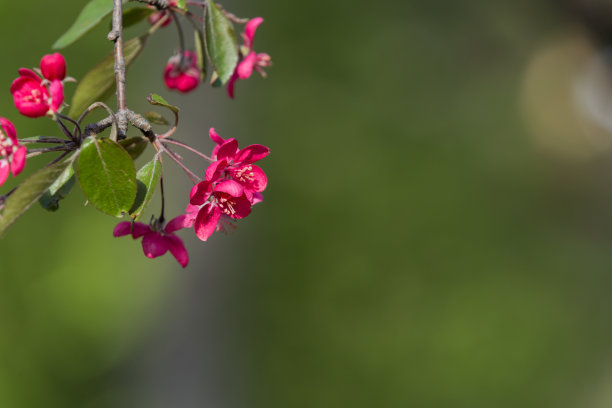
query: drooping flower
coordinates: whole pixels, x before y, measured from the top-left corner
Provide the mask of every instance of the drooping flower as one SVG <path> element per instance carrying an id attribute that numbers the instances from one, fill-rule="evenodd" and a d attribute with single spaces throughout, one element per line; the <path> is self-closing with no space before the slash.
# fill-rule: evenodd
<path id="1" fill-rule="evenodd" d="M 197 210 L 194 221 L 194 225 L 196 234 L 200 240 L 206 241 L 212 234 L 216 230 L 222 214 L 233 219 L 240 219 L 249 215 L 251 211 L 251 203 L 247 196 L 244 188 L 240 184 L 233 180 L 225 180 L 217 183 L 204 180 L 194 186 L 191 192 L 190 203 L 191 207 L 188 208 L 191 214 L 187 219 L 192 219 Z"/>
<path id="2" fill-rule="evenodd" d="M 19 144 L 15 127 L 10 121 L 4 118 L 0 118 L 0 186 L 7 180 L 10 171 L 15 177 L 22 171 L 25 165 L 27 150 L 25 146 Z"/>
<path id="3" fill-rule="evenodd" d="M 230 98 L 234 98 L 234 92 L 235 84 L 238 79 L 246 79 L 250 77 L 253 70 L 258 71 L 264 78 L 268 74 L 262 69 L 271 66 L 271 57 L 266 53 L 256 53 L 253 49 L 253 42 L 256 30 L 263 21 L 262 17 L 257 17 L 248 21 L 242 34 L 243 42 L 243 46 L 240 51 L 240 60 L 235 69 L 227 85 L 227 91 Z"/>
<path id="4" fill-rule="evenodd" d="M 183 268 L 187 266 L 189 259 L 188 253 L 181 238 L 173 233 L 183 228 L 190 227 L 189 218 L 187 215 L 183 214 L 169 221 L 164 228 L 154 224 L 153 228 L 149 225 L 138 222 L 131 222 L 127 221 L 117 224 L 113 232 L 114 237 L 124 236 L 130 234 L 134 240 L 142 237 L 142 247 L 145 255 L 149 258 L 155 258 L 163 255 L 169 251 L 175 258 Z"/>
<path id="5" fill-rule="evenodd" d="M 66 79 L 66 65 L 64 57 L 58 53 L 46 55 L 41 59 L 39 72 L 43 75 L 44 79 L 32 70 L 24 68 L 19 69 L 19 77 L 13 81 L 10 90 L 13 96 L 15 105 L 21 114 L 28 117 L 34 118 L 56 113 L 59 111 L 64 101 L 63 83 Z"/>
<path id="6" fill-rule="evenodd" d="M 201 78 L 201 74 L 197 64 L 197 53 L 190 51 L 184 51 L 182 55 L 178 54 L 170 58 L 164 72 L 164 80 L 168 89 L 175 89 L 182 93 L 186 93 L 191 91 L 198 87 Z"/>

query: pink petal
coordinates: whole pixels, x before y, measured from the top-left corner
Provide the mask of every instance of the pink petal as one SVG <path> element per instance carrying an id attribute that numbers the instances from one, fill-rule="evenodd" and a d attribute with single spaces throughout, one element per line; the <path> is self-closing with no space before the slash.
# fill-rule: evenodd
<path id="1" fill-rule="evenodd" d="M 180 92 L 187 93 L 197 88 L 200 82 L 200 73 L 197 69 L 193 70 L 190 70 L 178 76 L 176 80 L 176 89 Z"/>
<path id="2" fill-rule="evenodd" d="M 117 224 L 113 231 L 113 236 L 115 237 L 119 237 L 127 235 L 131 233 L 131 222 L 127 221 L 125 221 L 118 224 Z"/>
<path id="3" fill-rule="evenodd" d="M 209 198 L 212 191 L 212 185 L 207 181 L 202 181 L 193 187 L 190 193 L 190 204 L 195 205 L 202 205 Z"/>
<path id="4" fill-rule="evenodd" d="M 25 68 L 20 68 L 18 71 L 19 75 L 22 77 L 30 78 L 35 80 L 37 82 L 41 84 L 42 80 L 33 70 Z"/>
<path id="5" fill-rule="evenodd" d="M 266 189 L 267 185 L 267 179 L 266 175 L 263 170 L 259 167 L 255 165 L 251 164 L 252 165 L 246 165 L 232 170 L 232 178 L 239 183 L 245 187 L 245 189 L 251 190 L 253 192 L 262 192 Z"/>
<path id="6" fill-rule="evenodd" d="M 251 213 L 251 209 L 252 205 L 245 193 L 240 197 L 234 198 L 230 201 L 232 201 L 232 207 L 235 213 L 225 213 L 230 217 L 235 219 L 239 219 L 243 218 L 247 216 Z"/>
<path id="7" fill-rule="evenodd" d="M 64 57 L 59 53 L 53 53 L 55 54 L 46 55 L 42 57 L 40 65 L 41 71 L 44 77 L 50 81 L 57 80 L 63 80 L 66 75 L 66 63 Z"/>
<path id="8" fill-rule="evenodd" d="M 61 106 L 64 101 L 63 85 L 61 81 L 55 80 L 50 84 L 49 89 L 51 97 L 51 109 L 53 112 L 57 112 Z"/>
<path id="9" fill-rule="evenodd" d="M 142 243 L 142 247 L 145 255 L 149 258 L 155 258 L 163 255 L 167 252 L 168 248 L 166 242 L 164 238 L 160 233 L 155 232 L 151 232 L 146 234 L 143 238 Z"/>
<path id="10" fill-rule="evenodd" d="M 11 161 L 11 171 L 15 177 L 22 171 L 25 166 L 27 150 L 26 146 L 19 146 L 13 154 Z"/>
<path id="11" fill-rule="evenodd" d="M 200 208 L 200 206 L 196 206 L 194 205 L 188 204 L 186 210 L 186 214 L 184 214 L 188 217 L 185 219 L 185 228 L 190 228 L 193 224 L 198 212 L 199 212 Z"/>
<path id="12" fill-rule="evenodd" d="M 234 71 L 234 72 L 229 80 L 227 84 L 227 92 L 229 97 L 233 99 L 234 97 L 234 93 L 235 83 L 238 79 L 238 75 L 236 71 Z"/>
<path id="13" fill-rule="evenodd" d="M 172 64 L 173 63 L 168 63 L 164 71 L 164 80 L 165 84 L 168 89 L 176 89 L 176 79 L 177 77 L 173 74 L 173 70 L 174 68 Z"/>
<path id="14" fill-rule="evenodd" d="M 250 77 L 252 73 L 255 64 L 257 60 L 257 56 L 255 52 L 251 52 L 246 56 L 244 60 L 239 63 L 236 69 L 237 74 L 240 79 L 246 79 Z"/>
<path id="15" fill-rule="evenodd" d="M 137 239 L 153 231 L 151 229 L 148 225 L 142 223 L 136 222 L 133 223 L 132 235 L 133 239 Z"/>
<path id="16" fill-rule="evenodd" d="M 254 144 L 246 147 L 242 149 L 236 154 L 234 162 L 242 164 L 248 164 L 253 163 L 264 158 L 269 155 L 270 151 L 268 147 L 258 144 Z"/>
<path id="17" fill-rule="evenodd" d="M 205 172 L 205 180 L 211 182 L 216 181 L 221 175 L 227 166 L 227 162 L 224 160 L 218 160 L 209 165 Z"/>
<path id="18" fill-rule="evenodd" d="M 229 195 L 233 197 L 239 197 L 243 195 L 244 191 L 243 186 L 237 182 L 233 180 L 227 180 L 218 184 L 214 189 L 214 193 L 224 193 Z"/>
<path id="19" fill-rule="evenodd" d="M 245 45 L 250 49 L 252 48 L 252 44 L 254 39 L 255 33 L 258 27 L 264 21 L 262 17 L 257 17 L 250 20 L 245 26 L 244 34 L 246 41 Z"/>
<path id="20" fill-rule="evenodd" d="M 175 232 L 181 229 L 190 227 L 188 220 L 188 215 L 184 214 L 183 214 L 174 218 L 170 221 L 169 221 L 164 229 L 165 233 L 170 234 Z"/>
<path id="21" fill-rule="evenodd" d="M 177 235 L 171 234 L 164 237 L 166 244 L 166 246 L 171 253 L 183 268 L 187 266 L 189 262 L 189 256 L 187 251 L 182 240 Z"/>
<path id="22" fill-rule="evenodd" d="M 263 202 L 264 198 L 263 194 L 257 192 L 252 194 L 251 204 L 254 205 L 258 203 Z"/>
<path id="23" fill-rule="evenodd" d="M 3 183 L 7 180 L 9 173 L 9 163 L 5 160 L 0 160 L 0 185 L 5 184 Z"/>
<path id="24" fill-rule="evenodd" d="M 18 144 L 17 133 L 15 128 L 12 122 L 5 118 L 0 117 L 0 125 L 6 136 L 10 138 L 14 144 Z"/>
<path id="25" fill-rule="evenodd" d="M 196 218 L 195 223 L 195 232 L 197 236 L 200 240 L 205 241 L 209 238 L 216 229 L 218 223 L 221 215 L 220 209 L 216 207 L 209 204 L 207 204 L 200 210 Z"/>
<path id="26" fill-rule="evenodd" d="M 226 141 L 218 135 L 214 128 L 211 127 L 209 131 L 209 136 L 212 141 L 219 145 L 223 144 Z"/>
<path id="27" fill-rule="evenodd" d="M 225 141 L 219 148 L 217 152 L 217 160 L 227 160 L 228 162 L 234 159 L 238 149 L 238 141 L 234 138 L 230 138 Z"/>

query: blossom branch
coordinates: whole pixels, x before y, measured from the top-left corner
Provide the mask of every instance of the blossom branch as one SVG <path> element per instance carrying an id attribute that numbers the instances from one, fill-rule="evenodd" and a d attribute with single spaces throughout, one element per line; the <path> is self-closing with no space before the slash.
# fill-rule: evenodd
<path id="1" fill-rule="evenodd" d="M 167 143 L 175 145 L 183 148 L 190 151 L 195 154 L 199 156 L 212 163 L 214 160 L 208 156 L 202 153 L 196 149 L 186 144 L 170 138 L 166 138 L 162 140 L 162 143 Z"/>
<path id="2" fill-rule="evenodd" d="M 114 51 L 115 63 L 116 92 L 117 96 L 117 114 L 118 138 L 121 139 L 125 137 L 127 130 L 127 121 L 125 116 L 126 106 L 126 93 L 125 89 L 126 77 L 126 69 L 123 48 L 123 42 L 122 33 L 123 27 L 122 10 L 122 0 L 113 0 L 113 5 L 112 29 L 107 38 L 115 43 Z"/>

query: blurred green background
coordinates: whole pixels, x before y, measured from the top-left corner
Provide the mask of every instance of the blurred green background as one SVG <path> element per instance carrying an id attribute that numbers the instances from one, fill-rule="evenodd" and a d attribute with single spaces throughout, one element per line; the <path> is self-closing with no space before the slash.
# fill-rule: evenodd
<path id="1" fill-rule="evenodd" d="M 128 74 L 128 104 L 136 111 L 150 110 L 143 98 L 154 91 L 182 107 L 180 137 L 205 150 L 212 148 L 206 132 L 212 125 L 224 137 L 238 137 L 242 147 L 256 142 L 270 146 L 272 155 L 261 163 L 270 178 L 265 200 L 232 236 L 216 235 L 207 243 L 199 242 L 191 231 L 182 232 L 193 260 L 185 271 L 168 255 L 154 261 L 144 258 L 138 241 L 111 238 L 116 221 L 87 206 L 77 188 L 56 214 L 33 207 L 0 242 L 0 407 L 177 407 L 292 407 L 576 407 L 612 407 L 612 220 L 612 129 L 607 112 L 612 106 L 612 75 L 609 68 L 607 25 L 612 23 L 609 1 L 378 1 L 293 2 L 277 0 L 222 2 L 238 16 L 264 16 L 254 47 L 271 55 L 274 62 L 267 78 L 238 82 L 234 102 L 221 90 L 204 87 L 186 96 L 165 91 L 160 75 L 177 42 L 172 26 L 155 36 Z M 18 116 L 8 89 L 19 67 L 34 66 L 77 15 L 84 1 L 64 0 L 52 3 L 2 2 L 0 35 L 4 58 L 0 70 L 6 96 L 0 99 L 0 114 L 14 121 L 21 137 L 60 134 L 52 122 Z M 105 24 L 65 51 L 70 75 L 79 78 L 110 49 Z M 186 204 L 189 181 L 169 165 L 170 213 L 179 214 Z M 28 161 L 27 173 L 45 164 L 41 158 Z M 128 37 L 144 31 L 144 24 L 128 30 Z M 190 166 L 204 170 L 204 164 L 190 157 Z"/>

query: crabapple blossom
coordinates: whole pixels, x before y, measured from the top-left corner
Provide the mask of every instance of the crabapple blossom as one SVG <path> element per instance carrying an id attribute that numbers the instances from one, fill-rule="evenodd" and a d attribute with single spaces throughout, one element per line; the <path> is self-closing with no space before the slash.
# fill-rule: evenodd
<path id="1" fill-rule="evenodd" d="M 25 165 L 27 150 L 25 146 L 19 145 L 15 128 L 12 122 L 4 118 L 0 118 L 0 186 L 8 179 L 9 171 L 16 177 L 23 169 Z"/>
<path id="2" fill-rule="evenodd" d="M 184 51 L 182 55 L 178 54 L 170 58 L 164 72 L 164 77 L 165 85 L 170 89 L 175 89 L 182 93 L 186 93 L 191 91 L 198 87 L 200 81 L 201 75 L 200 71 L 197 65 L 197 53 L 190 51 Z"/>
<path id="3" fill-rule="evenodd" d="M 169 251 L 184 269 L 190 260 L 182 239 L 173 233 L 185 227 L 188 216 L 183 214 L 173 219 L 166 224 L 165 228 L 161 228 L 154 223 L 153 228 L 149 225 L 138 222 L 131 222 L 127 221 L 117 224 L 113 232 L 114 238 L 131 234 L 133 239 L 137 239 L 142 237 L 142 247 L 145 255 L 149 258 L 155 258 L 163 255 Z"/>
<path id="4" fill-rule="evenodd" d="M 256 30 L 263 21 L 262 17 L 257 17 L 250 20 L 246 23 L 244 31 L 241 35 L 243 39 L 243 48 L 240 53 L 241 59 L 237 65 L 227 85 L 227 92 L 230 97 L 234 99 L 234 92 L 235 84 L 238 79 L 246 79 L 250 77 L 254 69 L 260 73 L 263 77 L 267 77 L 263 68 L 271 66 L 271 57 L 266 53 L 256 53 L 253 49 L 253 42 Z"/>

